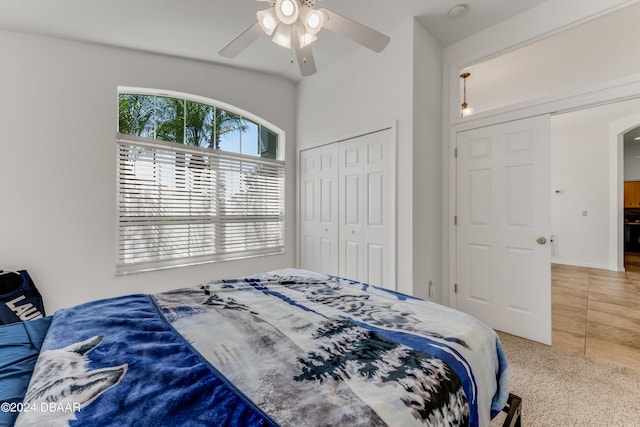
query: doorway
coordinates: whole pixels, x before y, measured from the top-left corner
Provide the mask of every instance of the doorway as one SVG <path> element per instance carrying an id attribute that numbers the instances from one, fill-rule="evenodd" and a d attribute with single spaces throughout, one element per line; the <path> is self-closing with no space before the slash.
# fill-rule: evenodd
<path id="1" fill-rule="evenodd" d="M 636 221 L 624 207 L 624 181 L 640 181 L 640 141 L 635 141 L 636 148 L 624 142 L 639 136 L 630 133 L 640 125 L 640 100 L 635 99 L 552 116 L 551 159 L 551 218 L 555 253 L 552 252 L 552 345 L 638 369 L 639 336 L 634 313 L 640 305 L 640 263 L 640 252 L 630 251 L 627 241 L 631 239 L 629 220 Z M 635 161 L 639 172 L 633 175 Z"/>
<path id="2" fill-rule="evenodd" d="M 564 265 L 604 271 L 624 272 L 624 244 L 623 185 L 624 155 L 623 134 L 640 123 L 640 98 L 556 115 L 551 118 L 550 186 L 549 190 L 551 221 L 549 249 L 551 256 L 551 264 Z M 478 183 L 478 180 L 465 180 L 465 176 L 458 176 L 458 187 L 466 182 Z M 465 276 L 464 269 L 458 271 L 458 286 Z M 457 231 L 459 237 L 464 221 L 459 217 Z M 456 242 L 457 251 L 464 251 L 464 242 Z M 456 298 L 458 303 L 466 296 L 460 293 Z M 464 252 L 457 255 L 458 262 L 464 259 Z M 469 296 L 468 288 L 461 288 Z M 472 275 L 475 279 L 481 275 Z"/>
<path id="3" fill-rule="evenodd" d="M 629 130 L 623 134 L 624 182 L 624 263 L 625 271 L 640 271 L 640 124 Z"/>
<path id="4" fill-rule="evenodd" d="M 554 115 L 551 120 L 551 233 L 553 237 L 551 263 L 616 271 L 625 271 L 625 237 L 624 192 L 625 171 L 630 169 L 625 158 L 624 134 L 640 124 L 640 98 Z M 632 156 L 640 155 L 640 144 L 637 153 Z M 640 162 L 640 158 L 633 158 L 634 162 Z M 640 182 L 640 164 L 638 178 Z"/>

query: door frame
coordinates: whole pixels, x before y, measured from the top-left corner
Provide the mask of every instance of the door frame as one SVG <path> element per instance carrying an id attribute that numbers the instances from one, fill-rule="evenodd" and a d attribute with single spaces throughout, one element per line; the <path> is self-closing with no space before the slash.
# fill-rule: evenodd
<path id="1" fill-rule="evenodd" d="M 455 223 L 457 190 L 457 169 L 455 155 L 457 144 L 457 133 L 464 131 L 545 114 L 555 115 L 607 104 L 640 98 L 640 73 L 620 79 L 617 79 L 578 90 L 558 94 L 500 109 L 466 117 L 448 126 L 448 148 L 444 153 L 448 171 L 447 183 L 444 188 L 448 195 L 448 203 L 443 204 L 444 213 L 443 228 L 448 231 L 448 238 L 442 243 L 447 247 L 446 252 L 448 259 L 443 271 L 447 277 L 442 284 L 448 288 L 443 290 L 443 295 L 448 297 L 443 303 L 452 307 L 457 307 L 457 297 L 454 286 L 457 282 L 457 244 Z M 610 178 L 610 208 L 612 212 L 620 206 L 623 195 L 622 183 L 617 179 L 621 171 L 619 142 L 611 145 L 610 165 L 612 172 Z M 610 234 L 610 247 L 619 265 L 621 256 L 624 259 L 624 249 L 620 249 L 620 237 L 623 224 L 615 224 L 617 231 Z M 620 129 L 614 137 L 618 142 L 618 134 L 624 129 Z"/>
<path id="2" fill-rule="evenodd" d="M 624 264 L 625 251 L 624 248 L 624 133 L 636 127 L 640 126 L 640 114 L 636 114 L 616 121 L 611 123 L 609 137 L 609 166 L 611 170 L 609 185 L 610 197 L 609 209 L 611 218 L 616 218 L 616 222 L 610 222 L 609 263 L 610 266 L 616 266 L 618 271 L 625 271 Z"/>

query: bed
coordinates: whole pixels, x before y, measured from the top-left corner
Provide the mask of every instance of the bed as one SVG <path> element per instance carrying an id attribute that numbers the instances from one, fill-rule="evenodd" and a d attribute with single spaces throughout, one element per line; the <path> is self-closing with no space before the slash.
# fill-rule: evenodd
<path id="1" fill-rule="evenodd" d="M 453 425 L 488 426 L 492 417 L 502 410 L 511 412 L 504 425 L 519 425 L 519 399 L 509 394 L 508 368 L 504 351 L 496 333 L 473 317 L 449 308 L 391 291 L 350 280 L 297 269 L 285 269 L 236 279 L 214 281 L 193 287 L 150 295 L 139 294 L 100 300 L 57 311 L 51 320 L 23 400 L 3 409 L 17 413 L 16 426 L 70 425 L 75 426 L 140 425 L 229 426 L 372 426 Z"/>

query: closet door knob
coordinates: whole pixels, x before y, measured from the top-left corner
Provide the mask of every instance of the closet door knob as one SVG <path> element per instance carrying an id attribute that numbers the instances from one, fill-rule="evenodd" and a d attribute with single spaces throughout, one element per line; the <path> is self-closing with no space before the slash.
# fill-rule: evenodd
<path id="1" fill-rule="evenodd" d="M 536 241 L 538 244 L 543 245 L 547 242 L 547 239 L 543 236 L 541 236 L 537 238 Z"/>

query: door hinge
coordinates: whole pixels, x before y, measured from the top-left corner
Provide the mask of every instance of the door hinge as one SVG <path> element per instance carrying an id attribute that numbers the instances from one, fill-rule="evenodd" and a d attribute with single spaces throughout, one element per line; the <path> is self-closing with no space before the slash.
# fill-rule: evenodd
<path id="1" fill-rule="evenodd" d="M 454 148 L 454 158 L 457 158 L 458 156 L 458 149 L 456 148 Z"/>
<path id="2" fill-rule="evenodd" d="M 458 223 L 457 219 L 457 216 L 454 216 L 454 225 L 457 226 L 457 221 Z"/>
<path id="3" fill-rule="evenodd" d="M 457 295 L 458 290 L 458 286 L 456 282 L 454 285 L 454 293 L 456 293 Z"/>

